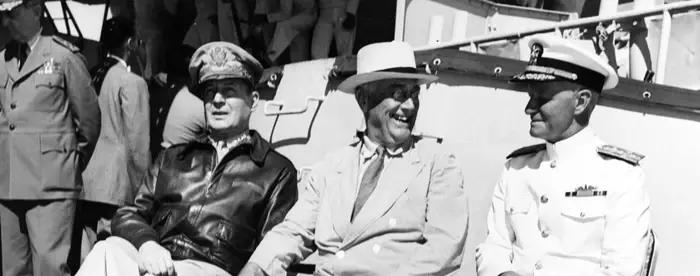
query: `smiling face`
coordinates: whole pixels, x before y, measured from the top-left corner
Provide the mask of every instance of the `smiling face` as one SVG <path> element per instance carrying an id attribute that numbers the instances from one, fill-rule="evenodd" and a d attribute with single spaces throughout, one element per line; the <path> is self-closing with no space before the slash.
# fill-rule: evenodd
<path id="1" fill-rule="evenodd" d="M 391 79 L 389 80 L 382 80 L 366 84 L 358 88 L 358 92 L 357 99 L 365 115 L 367 123 L 367 135 L 374 141 L 387 148 L 394 148 L 406 142 L 411 136 L 411 132 L 414 127 L 419 107 L 419 101 L 420 87 L 415 80 L 407 79 Z"/>
<path id="2" fill-rule="evenodd" d="M 0 12 L 0 20 L 3 27 L 7 28 L 10 34 L 13 39 L 23 43 L 29 42 L 39 31 L 41 27 L 40 22 L 40 18 L 42 9 L 41 6 L 34 3 L 26 3 L 20 5 L 9 11 L 4 11 Z"/>
<path id="3" fill-rule="evenodd" d="M 563 140 L 570 137 L 588 124 L 588 119 L 593 109 L 597 95 L 585 88 L 565 82 L 548 82 L 529 85 L 528 93 L 530 98 L 526 106 L 525 113 L 531 117 L 530 130 L 530 135 L 536 138 L 540 138 L 553 143 Z"/>
<path id="4" fill-rule="evenodd" d="M 222 80 L 212 80 L 204 82 L 201 86 L 208 126 L 214 136 L 228 136 L 238 134 L 248 129 L 250 116 L 257 106 L 259 96 L 257 92 L 251 90 L 249 83 L 243 80 L 237 79 L 226 79 Z"/>

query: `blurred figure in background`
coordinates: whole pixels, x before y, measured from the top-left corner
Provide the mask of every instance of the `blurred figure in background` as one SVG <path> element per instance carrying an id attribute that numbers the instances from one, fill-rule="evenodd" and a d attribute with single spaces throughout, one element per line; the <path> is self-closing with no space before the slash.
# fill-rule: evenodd
<path id="1" fill-rule="evenodd" d="M 68 260 L 74 224 L 76 201 L 83 187 L 81 173 L 93 153 L 100 131 L 100 112 L 96 94 L 91 84 L 85 58 L 77 47 L 59 37 L 42 35 L 41 19 L 43 11 L 41 0 L 0 0 L 0 20 L 13 40 L 0 53 L 0 109 L 0 194 L 0 231 L 2 238 L 2 268 L 4 276 L 27 275 L 39 275 L 44 276 L 71 275 Z"/>
<path id="2" fill-rule="evenodd" d="M 172 145 L 190 142 L 200 140 L 206 137 L 206 124 L 204 106 L 202 100 L 191 93 L 189 86 L 188 63 L 195 50 L 186 45 L 182 45 L 178 58 L 172 58 L 172 69 L 168 79 L 169 83 L 168 92 L 173 98 L 169 106 L 162 110 L 166 115 L 162 130 L 162 143 L 160 144 L 162 148 L 167 148 Z"/>
<path id="3" fill-rule="evenodd" d="M 219 40 L 218 18 L 217 7 L 217 0 L 199 0 L 193 1 L 195 4 L 197 13 L 194 21 L 190 27 L 184 39 L 183 43 L 196 49 L 197 48 L 207 43 Z"/>
<path id="4" fill-rule="evenodd" d="M 334 40 L 335 43 L 337 56 L 341 56 L 352 55 L 356 26 L 357 16 L 357 11 L 360 0 L 319 0 L 320 14 L 314 30 L 313 35 L 311 54 L 311 59 L 319 59 L 328 58 L 331 45 Z"/>
<path id="5" fill-rule="evenodd" d="M 149 99 L 147 84 L 142 78 L 130 72 L 130 68 L 126 62 L 132 55 L 142 52 L 142 43 L 135 35 L 134 21 L 123 17 L 115 17 L 105 22 L 101 42 L 104 56 L 102 62 L 94 69 L 93 82 L 95 88 L 99 91 L 99 104 L 101 108 L 102 119 L 101 130 L 94 154 L 83 174 L 84 186 L 81 203 L 78 209 L 78 222 L 83 224 L 75 230 L 84 229 L 84 233 L 82 241 L 82 253 L 87 254 L 94 243 L 107 237 L 110 232 L 109 221 L 118 207 L 132 203 L 139 183 L 150 163 L 149 146 Z"/>
<path id="6" fill-rule="evenodd" d="M 318 16 L 317 5 L 316 0 L 280 0 L 280 10 L 267 14 L 267 21 L 276 24 L 274 34 L 270 43 L 267 49 L 267 58 L 275 65 L 304 61 L 309 60 L 310 56 L 311 39 L 311 35 Z M 289 51 L 289 60 L 278 60 L 287 48 Z"/>

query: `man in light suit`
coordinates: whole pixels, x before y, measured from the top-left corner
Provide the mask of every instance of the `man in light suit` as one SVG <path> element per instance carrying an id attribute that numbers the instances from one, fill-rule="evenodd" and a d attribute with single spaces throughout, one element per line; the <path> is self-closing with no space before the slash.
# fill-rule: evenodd
<path id="1" fill-rule="evenodd" d="M 358 74 L 347 79 L 339 85 L 340 90 L 354 92 L 366 119 L 366 131 L 359 133 L 357 142 L 331 153 L 315 166 L 305 181 L 305 190 L 283 222 L 268 232 L 240 275 L 284 275 L 291 264 L 300 262 L 318 249 L 320 261 L 315 267 L 314 275 L 454 275 L 459 269 L 466 237 L 468 220 L 468 206 L 462 171 L 454 154 L 432 140 L 424 140 L 411 135 L 419 106 L 420 85 L 437 80 L 435 76 L 417 73 L 414 54 L 410 45 L 402 42 L 386 42 L 369 45 L 360 50 L 358 56 Z"/>
<path id="2" fill-rule="evenodd" d="M 73 228 L 76 200 L 82 189 L 81 173 L 92 154 L 99 134 L 101 117 L 96 94 L 92 86 L 84 57 L 79 53 L 79 49 L 61 38 L 41 35 L 40 19 L 42 14 L 41 0 L 0 0 L 0 17 L 13 39 L 0 54 L 0 134 L 0 219 L 0 233 L 2 241 L 2 267 L 4 276 L 23 275 L 42 275 L 51 276 L 72 274 L 67 264 Z"/>
<path id="3" fill-rule="evenodd" d="M 331 43 L 335 41 L 337 56 L 343 56 L 352 55 L 356 26 L 356 15 L 360 0 L 319 0 L 319 7 L 320 12 L 318 20 L 314 29 L 313 36 L 311 54 L 312 59 L 320 59 L 327 58 L 329 54 Z"/>
<path id="4" fill-rule="evenodd" d="M 543 275 L 592 276 L 640 276 L 650 242 L 650 224 L 649 199 L 644 188 L 644 174 L 638 163 L 644 156 L 603 142 L 588 125 L 591 114 L 602 91 L 614 88 L 619 81 L 614 69 L 596 55 L 557 37 L 542 36 L 531 39 L 532 55 L 525 72 L 516 76 L 513 81 L 527 84 L 530 97 L 524 112 L 531 117 L 530 136 L 545 140 L 545 143 L 519 149 L 510 155 L 494 192 L 487 222 L 488 234 L 486 241 L 478 247 L 476 257 L 479 276 L 520 276 Z"/>

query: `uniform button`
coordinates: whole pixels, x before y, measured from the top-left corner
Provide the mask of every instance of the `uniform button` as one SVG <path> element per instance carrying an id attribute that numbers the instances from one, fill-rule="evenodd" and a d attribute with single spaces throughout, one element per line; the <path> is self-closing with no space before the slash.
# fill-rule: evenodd
<path id="1" fill-rule="evenodd" d="M 10 109 L 15 109 L 16 108 L 16 104 L 15 103 L 11 103 L 10 107 L 12 108 Z"/>
<path id="2" fill-rule="evenodd" d="M 546 231 L 542 231 L 541 234 L 541 235 L 543 238 L 547 238 L 549 235 L 548 231 L 544 230 Z"/>
<path id="3" fill-rule="evenodd" d="M 583 218 L 587 215 L 583 212 L 581 212 L 580 215 L 581 218 Z"/>
<path id="4" fill-rule="evenodd" d="M 557 165 L 556 159 L 554 162 L 553 160 L 550 164 L 551 169 L 552 168 L 555 168 Z"/>
<path id="5" fill-rule="evenodd" d="M 541 195 L 540 201 L 541 199 L 541 203 L 546 203 L 548 202 L 548 198 L 544 195 L 542 197 Z"/>
<path id="6" fill-rule="evenodd" d="M 395 227 L 396 223 L 396 219 L 394 218 L 390 218 L 389 223 L 390 227 Z"/>
<path id="7" fill-rule="evenodd" d="M 377 244 L 375 244 L 372 249 L 375 254 L 376 254 L 380 251 L 381 247 Z"/>
<path id="8" fill-rule="evenodd" d="M 9 127 L 9 128 L 11 131 L 15 129 L 15 125 L 14 124 L 10 124 Z"/>
<path id="9" fill-rule="evenodd" d="M 342 259 L 344 258 L 345 254 L 346 253 L 342 250 L 337 252 L 335 253 L 337 254 L 335 254 L 337 258 Z"/>
<path id="10" fill-rule="evenodd" d="M 536 261 L 535 267 L 538 271 L 539 270 L 543 268 L 542 264 L 538 261 L 537 263 Z"/>

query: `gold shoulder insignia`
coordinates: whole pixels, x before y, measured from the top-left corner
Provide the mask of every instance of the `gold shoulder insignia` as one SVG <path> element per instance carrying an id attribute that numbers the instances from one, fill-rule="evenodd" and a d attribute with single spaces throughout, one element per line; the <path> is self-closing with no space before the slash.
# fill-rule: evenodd
<path id="1" fill-rule="evenodd" d="M 513 158 L 526 155 L 532 154 L 546 149 L 546 144 L 542 143 L 543 144 L 538 144 L 524 147 L 516 150 L 508 155 L 506 158 L 507 159 Z"/>
<path id="2" fill-rule="evenodd" d="M 645 156 L 622 148 L 611 145 L 602 145 L 597 148 L 597 152 L 601 155 L 614 158 L 619 160 L 624 161 L 633 165 L 638 165 L 641 160 L 645 158 Z"/>
<path id="3" fill-rule="evenodd" d="M 62 46 L 66 48 L 70 51 L 74 53 L 80 52 L 80 50 L 79 48 L 68 41 L 62 38 L 55 35 L 51 37 L 55 42 Z"/>

